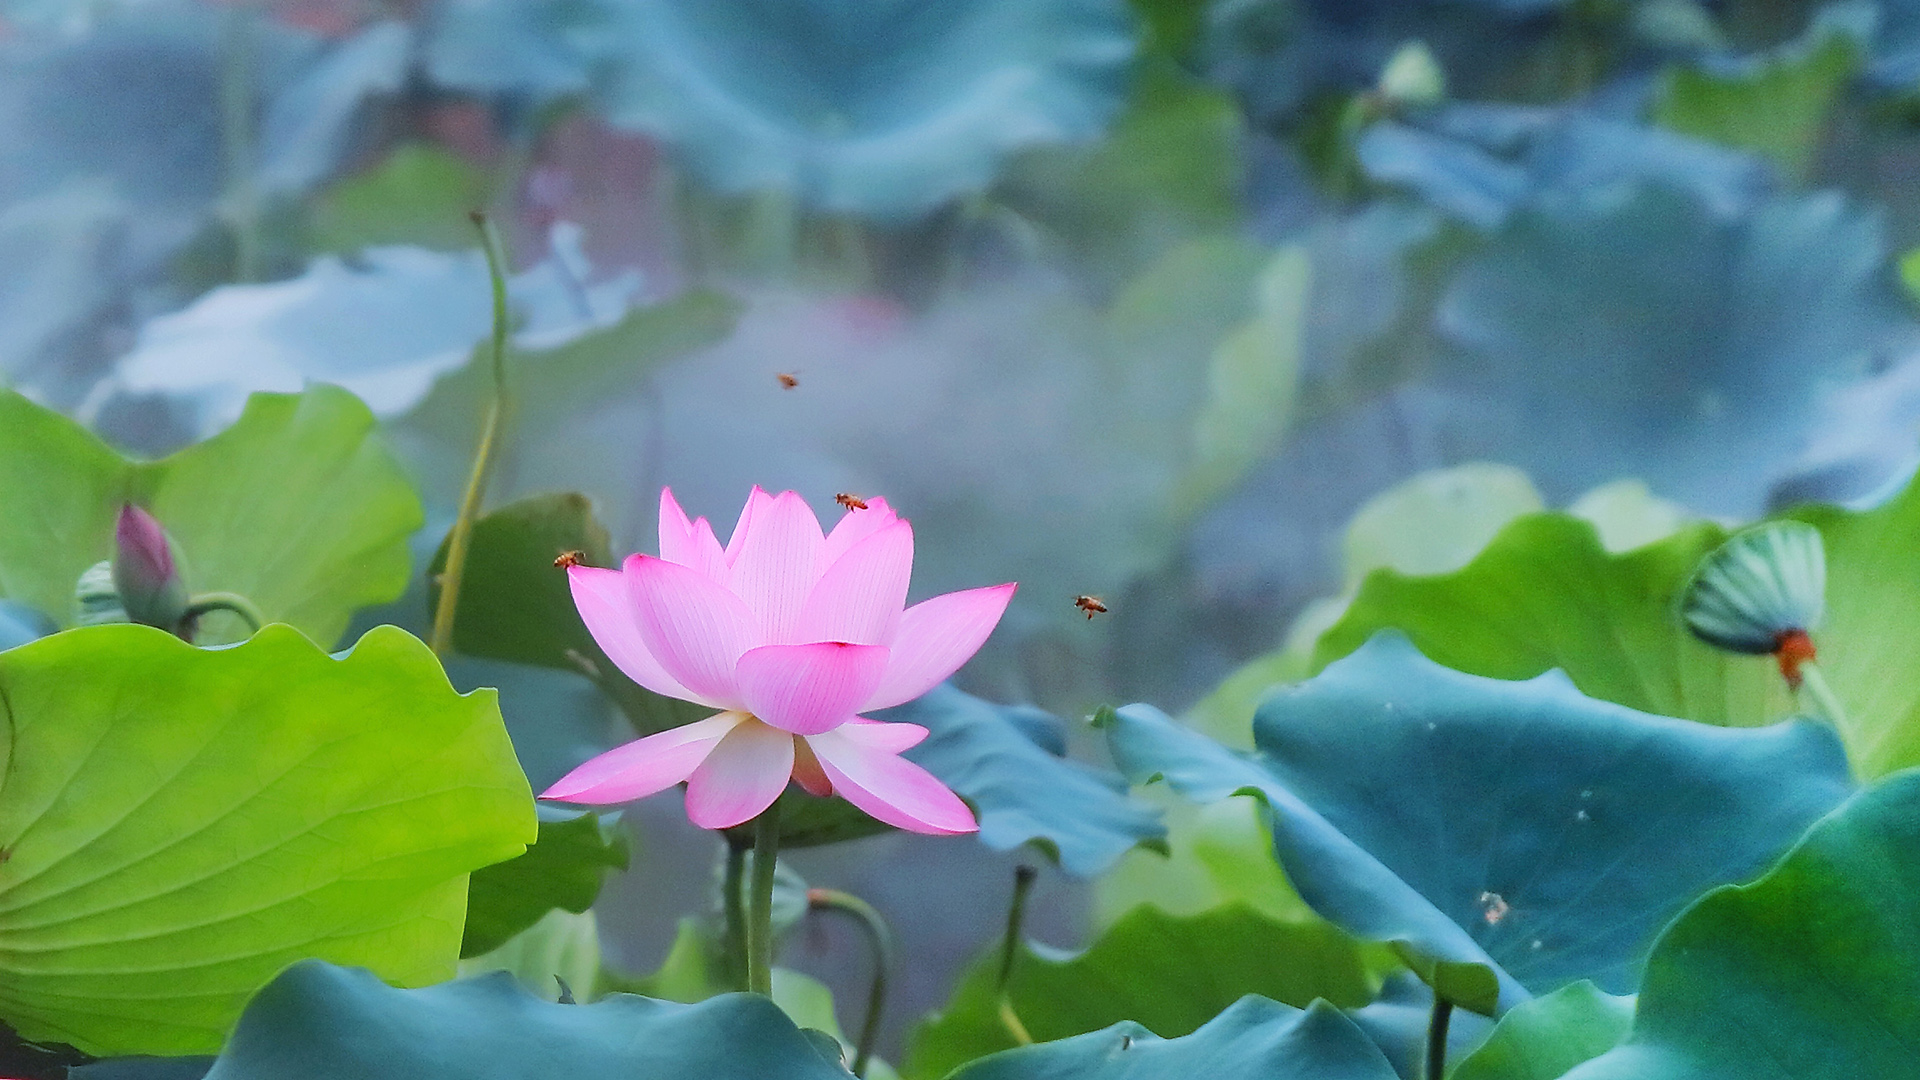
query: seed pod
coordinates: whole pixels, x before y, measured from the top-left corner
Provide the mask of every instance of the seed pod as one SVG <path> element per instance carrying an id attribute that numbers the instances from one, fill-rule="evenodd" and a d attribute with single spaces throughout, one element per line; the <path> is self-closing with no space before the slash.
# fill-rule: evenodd
<path id="1" fill-rule="evenodd" d="M 1824 612 L 1825 567 L 1822 537 L 1816 528 L 1801 522 L 1772 521 L 1738 532 L 1703 559 L 1682 593 L 1680 614 L 1691 632 L 1718 648 L 1745 654 L 1773 654 L 1803 639 L 1819 624 Z"/>

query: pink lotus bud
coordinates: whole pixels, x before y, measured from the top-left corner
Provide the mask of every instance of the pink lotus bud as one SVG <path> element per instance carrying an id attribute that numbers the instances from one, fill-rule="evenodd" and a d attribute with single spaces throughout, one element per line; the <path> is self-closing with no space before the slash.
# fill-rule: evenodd
<path id="1" fill-rule="evenodd" d="M 126 503 L 118 515 L 115 531 L 115 548 L 112 564 L 113 583 L 128 617 L 132 621 L 176 632 L 188 606 L 188 593 L 178 574 L 169 539 L 159 522 L 143 509 Z"/>

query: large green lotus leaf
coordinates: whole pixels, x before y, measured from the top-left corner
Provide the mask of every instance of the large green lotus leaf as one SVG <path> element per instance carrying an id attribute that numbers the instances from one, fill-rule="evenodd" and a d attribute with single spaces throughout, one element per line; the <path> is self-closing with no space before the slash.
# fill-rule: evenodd
<path id="1" fill-rule="evenodd" d="M 324 645 L 338 639 L 354 609 L 393 599 L 404 591 L 410 566 L 405 538 L 422 524 L 421 505 L 365 407 L 344 391 L 322 385 L 299 395 L 256 394 L 236 424 L 214 438 L 156 462 L 131 464 L 75 423 L 9 392 L 0 391 L 0 505 L 18 509 L 0 516 L 0 593 L 30 603 L 62 623 L 71 618 L 73 586 L 81 571 L 111 554 L 114 518 L 124 500 L 143 502 L 169 531 L 181 554 L 181 573 L 191 591 L 236 591 L 252 600 L 268 620 L 289 623 Z M 238 636 L 236 623 L 209 619 L 205 629 L 214 636 Z"/>
<path id="2" fill-rule="evenodd" d="M 1186 797 L 1210 802 L 1244 790 L 1262 795 L 1271 806 L 1276 854 L 1299 893 L 1315 910 L 1360 938 L 1395 943 L 1412 967 L 1455 1003 L 1490 1013 L 1584 977 L 1609 990 L 1630 991 L 1658 927 L 1705 889 L 1754 874 L 1851 790 L 1843 753 L 1830 728 L 1803 720 L 1761 729 L 1727 729 L 1655 716 L 1585 697 L 1557 673 L 1518 683 L 1466 675 L 1435 665 L 1397 634 L 1383 634 L 1314 679 L 1269 696 L 1256 719 L 1257 754 L 1243 757 L 1177 726 L 1149 706 L 1130 706 L 1111 719 L 1108 735 L 1117 762 L 1135 779 L 1163 778 Z"/>
<path id="3" fill-rule="evenodd" d="M 1745 1080 L 1761 1077 L 1826 1080 L 1913 1075 L 1920 1040 L 1920 860 L 1920 773 L 1905 772 L 1861 793 L 1814 827 L 1792 852 L 1758 882 L 1715 890 L 1686 911 L 1664 932 L 1649 961 L 1631 1036 L 1618 1047 L 1568 1072 L 1566 1080 Z"/>
<path id="4" fill-rule="evenodd" d="M 771 1002 L 755 994 L 730 994 L 690 1005 L 617 994 L 591 1004 L 562 1005 L 534 998 L 505 973 L 412 990 L 393 989 L 366 971 L 309 961 L 292 967 L 259 994 L 242 1017 L 232 1039 L 207 1075 L 209 1080 L 308 1080 L 319 1077 L 352 1077 L 356 1080 L 498 1080 L 551 1077 L 572 1080 L 631 1080 L 636 1077 L 699 1077 L 714 1080 L 845 1080 L 847 1073 L 817 1052 L 814 1043 Z"/>
<path id="5" fill-rule="evenodd" d="M 1604 993 L 1585 980 L 1516 1006 L 1500 1020 L 1484 1043 L 1449 1073 L 1449 1080 L 1556 1080 L 1574 1066 L 1610 1050 L 1626 1037 L 1634 1016 L 1634 1000 Z"/>
<path id="6" fill-rule="evenodd" d="M 315 202 L 308 225 L 313 250 L 349 254 L 377 245 L 411 244 L 442 251 L 466 250 L 472 247 L 476 236 L 468 214 L 489 202 L 489 178 L 485 172 L 458 155 L 430 144 L 408 143 L 395 148 L 379 165 L 330 186 Z"/>
<path id="7" fill-rule="evenodd" d="M 1049 1042 L 1133 1021 L 1167 1038 L 1187 1035 L 1247 994 L 1257 994 L 1303 1008 L 1320 997 L 1349 1008 L 1367 1004 L 1375 990 L 1355 943 L 1323 921 L 1278 921 L 1242 903 L 1190 916 L 1174 916 L 1151 906 L 1135 907 L 1079 954 L 1066 955 L 1023 941 L 1007 990 L 1015 1013 L 1034 1041 Z M 917 1026 L 910 1040 L 905 1075 L 912 1080 L 939 1080 L 961 1064 L 1017 1045 L 1000 1016 L 996 985 L 1001 956 L 997 945 L 968 969 L 946 1007 Z"/>
<path id="8" fill-rule="evenodd" d="M 150 508 L 182 549 L 190 591 L 228 590 L 249 597 L 269 620 L 292 624 L 323 645 L 339 639 L 355 609 L 387 601 L 403 593 L 411 565 L 405 539 L 423 524 L 419 500 L 365 405 L 343 390 L 322 386 L 297 394 L 255 394 L 234 427 L 151 466 L 136 466 L 136 477 Z"/>
<path id="9" fill-rule="evenodd" d="M 0 515 L 0 595 L 25 603 L 63 623 L 70 620 L 75 582 L 86 568 L 108 556 L 117 512 L 128 485 L 126 461 L 84 428 L 16 393 L 0 389 L 0 505 L 8 509 Z"/>
<path id="10" fill-rule="evenodd" d="M 1472 563 L 1453 574 L 1422 578 L 1381 570 L 1370 576 L 1343 619 L 1321 637 L 1314 656 L 1319 665 L 1352 651 L 1382 627 L 1400 628 L 1428 656 L 1450 668 L 1498 678 L 1525 678 L 1560 667 L 1584 693 L 1641 710 L 1718 724 L 1761 725 L 1793 712 L 1793 703 L 1771 659 L 1723 653 L 1695 640 L 1674 615 L 1678 593 L 1701 558 L 1725 538 L 1725 530 L 1707 523 L 1693 524 L 1654 544 L 1624 553 L 1607 552 L 1589 526 L 1564 515 L 1524 517 L 1509 527 Z M 1856 772 L 1869 778 L 1920 762 L 1920 680 L 1903 675 L 1920 668 L 1920 488 L 1912 485 L 1882 506 L 1859 512 L 1816 504 L 1785 515 L 1820 528 L 1827 556 L 1827 616 L 1815 633 L 1821 665 L 1848 714 L 1841 730 Z"/>
<path id="11" fill-rule="evenodd" d="M 307 956 L 369 966 L 392 981 L 416 985 L 451 977 L 458 954 L 470 871 L 518 855 L 536 833 L 532 800 L 489 692 L 458 697 L 423 643 L 392 627 L 373 630 L 339 660 L 328 656 L 295 630 L 275 624 L 230 650 L 198 649 L 152 627 L 123 625 L 74 629 L 0 655 L 0 697 L 8 721 L 5 782 L 0 793 L 0 960 L 0 1017 L 34 1040 L 67 1042 L 93 1054 L 209 1051 L 218 1047 L 249 997 L 289 963 Z"/>
<path id="12" fill-rule="evenodd" d="M 1468 566 L 1446 575 L 1410 576 L 1387 568 L 1371 573 L 1341 620 L 1321 636 L 1314 652 L 1317 666 L 1352 652 L 1385 626 L 1401 630 L 1430 658 L 1456 670 L 1503 679 L 1526 679 L 1558 667 L 1587 695 L 1649 712 L 1719 724 L 1756 725 L 1791 713 L 1792 701 L 1772 660 L 1725 653 L 1692 638 L 1675 616 L 1678 592 L 1701 558 L 1724 540 L 1725 531 L 1707 522 L 1691 526 L 1656 544 L 1620 554 L 1604 549 L 1592 524 L 1565 514 L 1537 514 L 1513 521 Z"/>
<path id="13" fill-rule="evenodd" d="M 471 875 L 461 957 L 488 954 L 556 909 L 577 914 L 586 912 L 597 897 L 608 871 L 627 869 L 629 858 L 626 832 L 617 824 L 591 812 L 579 813 L 542 805 L 537 840 L 517 857 L 482 868 Z"/>
<path id="14" fill-rule="evenodd" d="M 1135 1022 L 1121 1023 L 1102 1031 L 1002 1052 L 954 1073 L 953 1080 L 1187 1080 L 1202 1074 L 1210 1080 L 1267 1080 L 1278 1076 L 1296 1080 L 1397 1080 L 1393 1069 L 1381 1052 L 1353 1022 L 1328 1003 L 1318 1002 L 1303 1010 L 1253 996 L 1238 1001 L 1194 1033 L 1164 1040 Z"/>

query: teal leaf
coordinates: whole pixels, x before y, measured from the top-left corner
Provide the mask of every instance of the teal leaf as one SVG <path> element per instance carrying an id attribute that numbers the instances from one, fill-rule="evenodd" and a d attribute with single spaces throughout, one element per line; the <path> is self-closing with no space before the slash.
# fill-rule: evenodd
<path id="1" fill-rule="evenodd" d="M 1874 352 L 1909 325 L 1885 269 L 1885 232 L 1878 216 L 1833 194 L 1769 198 L 1731 216 L 1702 198 L 1662 186 L 1609 187 L 1540 203 L 1514 219 L 1456 274 L 1436 313 L 1438 330 L 1459 355 L 1448 361 L 1441 381 L 1482 404 L 1472 441 L 1473 452 L 1505 460 L 1562 489 L 1578 490 L 1624 476 L 1641 476 L 1656 490 L 1704 513 L 1749 515 L 1758 511 L 1766 480 L 1791 461 L 1813 418 L 1806 404 L 1828 386 L 1868 373 Z"/>
<path id="2" fill-rule="evenodd" d="M 1189 1080 L 1200 1074 L 1211 1080 L 1264 1080 L 1281 1076 L 1303 1080 L 1395 1080 L 1395 1072 L 1377 1047 L 1344 1014 L 1321 1001 L 1303 1011 L 1252 995 L 1234 1004 L 1192 1034 L 1166 1040 L 1131 1022 L 1069 1039 L 1014 1049 L 984 1059 L 953 1074 L 953 1080 Z"/>
<path id="3" fill-rule="evenodd" d="M 1567 1073 L 1566 1080 L 1745 1080 L 1762 1076 L 1820 1080 L 1912 1075 L 1920 1043 L 1920 1014 L 1912 1006 L 1920 997 L 1920 861 L 1920 774 L 1909 770 L 1859 794 L 1811 829 L 1797 847 L 1759 881 L 1716 889 L 1685 912 L 1661 936 L 1648 963 L 1631 1034 L 1623 1044 Z"/>
<path id="4" fill-rule="evenodd" d="M 1026 728 L 1057 729 L 1058 720 L 1031 706 L 999 706 L 944 684 L 914 702 L 875 714 L 878 719 L 916 723 L 929 728 L 929 738 L 903 755 L 927 769 L 973 805 L 980 824 L 979 840 L 993 850 L 1008 851 L 1033 842 L 1073 876 L 1092 877 L 1104 872 L 1134 846 L 1161 844 L 1166 833 L 1154 808 L 1129 798 L 1124 778 L 1072 760 L 1038 742 Z"/>
<path id="5" fill-rule="evenodd" d="M 1122 0 L 957 0 L 931 8 L 911 3 L 853 6 L 822 0 L 767 4 L 753 0 L 646 0 L 604 9 L 609 75 L 595 99 L 613 125 L 661 137 L 687 168 L 720 193 L 784 192 L 802 205 L 830 212 L 893 218 L 918 216 L 953 198 L 988 188 L 1008 155 L 1029 147 L 1090 140 L 1100 136 L 1123 103 L 1135 46 L 1135 23 Z"/>
<path id="6" fill-rule="evenodd" d="M 1023 941 L 1006 988 L 1009 1003 L 1024 1029 L 1038 1042 L 1050 1042 L 1132 1021 L 1167 1038 L 1188 1035 L 1249 993 L 1303 1008 L 1322 997 L 1346 1008 L 1365 1005 L 1374 989 L 1355 943 L 1321 920 L 1277 920 L 1238 902 L 1191 916 L 1174 916 L 1147 904 L 1131 910 L 1078 954 L 1066 955 Z M 998 974 L 1001 948 L 996 944 L 966 972 L 945 1008 L 918 1025 L 911 1036 L 904 1075 L 911 1080 L 939 1080 L 961 1064 L 1016 1045 L 999 1012 Z"/>
<path id="7" fill-rule="evenodd" d="M 1515 684 L 1461 674 L 1430 663 L 1398 634 L 1383 634 L 1307 683 L 1277 691 L 1261 706 L 1256 722 L 1257 754 L 1244 757 L 1178 727 L 1148 706 L 1121 709 L 1108 731 L 1116 761 L 1137 781 L 1159 776 L 1190 800 L 1212 801 L 1247 790 L 1271 804 L 1275 850 L 1290 880 L 1310 907 L 1360 938 L 1394 943 L 1412 967 L 1455 1003 L 1491 1014 L 1581 978 L 1620 992 L 1632 990 L 1657 929 L 1704 889 L 1754 874 L 1851 789 L 1844 757 L 1831 728 L 1804 721 L 1757 729 L 1727 729 L 1653 716 L 1584 697 L 1558 673 Z"/>
<path id="8" fill-rule="evenodd" d="M 759 995 L 731 994 L 688 1005 L 617 994 L 591 1004 L 559 1005 L 530 996 L 505 972 L 416 990 L 393 989 L 366 971 L 310 962 L 292 966 L 253 1000 L 206 1080 L 303 1080 L 314 1076 L 353 1077 L 357 1080 L 472 1080 L 477 1077 L 566 1077 L 570 1080 L 631 1080 L 635 1077 L 698 1077 L 704 1080 L 846 1080 L 846 1072 L 822 1056 L 776 1005 Z"/>

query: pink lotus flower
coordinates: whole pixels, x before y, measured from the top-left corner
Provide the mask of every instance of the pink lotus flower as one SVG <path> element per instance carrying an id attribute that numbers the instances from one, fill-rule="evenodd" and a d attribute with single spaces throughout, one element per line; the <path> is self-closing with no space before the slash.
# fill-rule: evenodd
<path id="1" fill-rule="evenodd" d="M 633 554 L 619 571 L 578 566 L 569 569 L 573 598 L 590 632 L 616 665 L 639 684 L 655 692 L 721 709 L 716 716 L 626 744 L 584 763 L 543 793 L 542 798 L 589 804 L 619 804 L 687 782 L 687 816 L 704 829 L 729 828 L 755 818 L 779 797 L 791 779 L 816 796 L 838 794 L 881 822 L 920 833 L 955 834 L 978 830 L 969 808 L 929 772 L 898 755 L 928 735 L 918 724 L 873 722 L 856 714 L 909 701 L 937 686 L 975 653 L 995 627 L 1017 586 L 1010 584 L 951 593 L 905 608 L 913 550 L 912 529 L 878 497 L 851 511 L 825 536 L 810 507 L 793 491 L 771 496 L 756 486 L 724 551 L 705 517 L 690 522 L 668 489 L 660 497 L 660 557 Z"/>

